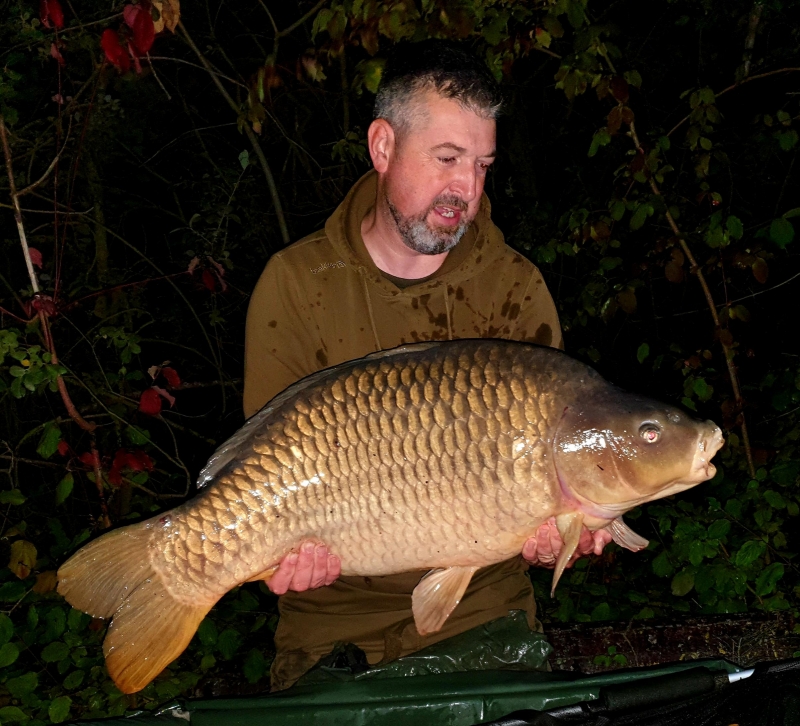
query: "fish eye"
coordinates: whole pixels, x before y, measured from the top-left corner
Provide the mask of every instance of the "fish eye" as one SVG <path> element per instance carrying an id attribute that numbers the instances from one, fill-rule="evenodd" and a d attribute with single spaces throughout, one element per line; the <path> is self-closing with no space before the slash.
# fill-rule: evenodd
<path id="1" fill-rule="evenodd" d="M 650 444 L 655 443 L 661 438 L 661 431 L 659 427 L 651 423 L 646 423 L 639 428 L 639 433 L 646 443 Z"/>

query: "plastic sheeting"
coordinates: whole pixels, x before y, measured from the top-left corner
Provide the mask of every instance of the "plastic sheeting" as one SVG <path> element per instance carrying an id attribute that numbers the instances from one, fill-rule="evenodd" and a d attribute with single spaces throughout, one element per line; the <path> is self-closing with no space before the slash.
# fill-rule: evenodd
<path id="1" fill-rule="evenodd" d="M 423 726 L 431 725 L 468 726 L 499 718 L 512 712 L 526 709 L 543 710 L 597 699 L 603 686 L 649 678 L 703 665 L 714 671 L 735 672 L 739 669 L 726 661 L 710 660 L 650 669 L 639 669 L 575 679 L 563 674 L 536 672 L 492 671 L 452 673 L 400 678 L 373 678 L 295 687 L 285 691 L 263 697 L 191 701 L 184 702 L 158 716 L 140 716 L 130 719 L 117 719 L 94 722 L 99 726 L 154 726 L 165 723 L 171 714 L 174 726 L 180 723 L 175 717 L 186 719 L 195 726 Z M 91 722 L 81 722 L 82 726 L 90 726 Z"/>

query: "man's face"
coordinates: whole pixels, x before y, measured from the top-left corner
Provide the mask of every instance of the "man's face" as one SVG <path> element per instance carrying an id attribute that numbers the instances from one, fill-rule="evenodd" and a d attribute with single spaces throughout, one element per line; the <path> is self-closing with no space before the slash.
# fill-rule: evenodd
<path id="1" fill-rule="evenodd" d="M 422 254 L 435 255 L 451 250 L 462 237 L 478 210 L 487 172 L 495 157 L 496 123 L 462 107 L 457 101 L 440 97 L 435 92 L 427 92 L 415 101 L 419 104 L 414 122 L 396 140 L 394 150 L 385 173 L 385 194 L 388 210 L 406 246 Z"/>

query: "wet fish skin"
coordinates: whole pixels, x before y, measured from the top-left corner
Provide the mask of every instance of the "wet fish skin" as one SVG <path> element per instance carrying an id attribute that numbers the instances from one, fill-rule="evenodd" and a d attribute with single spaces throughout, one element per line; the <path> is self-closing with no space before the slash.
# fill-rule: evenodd
<path id="1" fill-rule="evenodd" d="M 503 341 L 469 340 L 411 346 L 378 354 L 309 376 L 277 397 L 216 452 L 199 479 L 206 485 L 197 497 L 159 517 L 106 534 L 79 551 L 59 571 L 59 590 L 73 606 L 113 621 L 104 645 L 109 670 L 123 692 L 139 690 L 185 648 L 204 615 L 225 592 L 244 582 L 266 576 L 286 553 L 308 539 L 324 542 L 341 560 L 343 574 L 380 575 L 413 570 L 435 570 L 414 593 L 414 615 L 428 633 L 438 629 L 458 602 L 474 569 L 515 556 L 540 524 L 552 516 L 574 528 L 584 522 L 594 529 L 607 525 L 637 503 L 700 483 L 714 467 L 696 462 L 699 445 L 710 460 L 722 439 L 712 425 L 682 419 L 669 423 L 676 410 L 647 402 L 671 437 L 660 459 L 640 444 L 636 412 L 643 400 L 613 388 L 591 369 L 553 349 Z M 593 462 L 622 456 L 612 477 L 600 475 Z"/>

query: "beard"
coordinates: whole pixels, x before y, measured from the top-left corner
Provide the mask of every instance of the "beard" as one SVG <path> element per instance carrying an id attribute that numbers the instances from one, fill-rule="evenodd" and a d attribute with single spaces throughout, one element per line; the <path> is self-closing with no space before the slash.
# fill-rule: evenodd
<path id="1" fill-rule="evenodd" d="M 415 251 L 427 255 L 435 255 L 444 253 L 454 248 L 463 236 L 472 220 L 465 217 L 468 206 L 465 202 L 455 195 L 444 195 L 437 197 L 427 209 L 418 215 L 403 216 L 386 194 L 387 205 L 403 242 L 406 246 Z M 458 209 L 461 213 L 461 222 L 455 227 L 432 226 L 428 223 L 427 218 L 430 212 L 438 205 L 443 205 Z"/>

